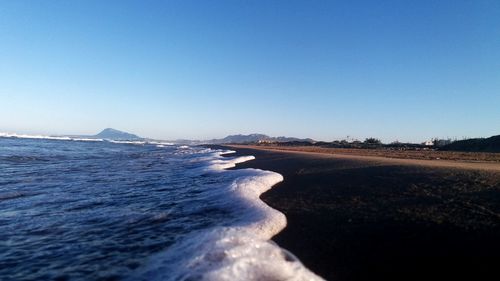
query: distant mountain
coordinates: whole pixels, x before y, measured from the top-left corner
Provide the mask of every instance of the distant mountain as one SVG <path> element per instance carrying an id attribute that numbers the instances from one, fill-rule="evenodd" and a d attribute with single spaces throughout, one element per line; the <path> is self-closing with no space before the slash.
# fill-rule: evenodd
<path id="1" fill-rule="evenodd" d="M 219 139 L 215 139 L 208 141 L 211 143 L 245 143 L 256 142 L 270 139 L 270 137 L 266 135 L 262 134 L 255 134 L 243 135 L 240 134 L 236 135 L 231 135 L 224 137 L 226 138 Z"/>
<path id="2" fill-rule="evenodd" d="M 121 131 L 111 128 L 107 128 L 95 135 L 64 135 L 65 137 L 78 138 L 103 139 L 111 140 L 134 141 L 161 141 L 181 145 L 192 145 L 215 144 L 238 144 L 251 143 L 266 142 L 275 143 L 294 142 L 315 143 L 315 140 L 308 138 L 304 139 L 292 137 L 286 137 L 282 136 L 278 137 L 273 137 L 263 134 L 252 134 L 244 135 L 240 134 L 236 135 L 230 135 L 220 139 L 202 140 L 176 139 L 178 140 L 158 140 L 147 138 L 143 138 L 131 133 Z"/>
<path id="3" fill-rule="evenodd" d="M 500 152 L 500 135 L 496 135 L 498 136 L 494 136 L 487 138 L 478 138 L 456 141 L 450 144 L 443 146 L 440 150 L 462 151 L 477 152 Z"/>
<path id="4" fill-rule="evenodd" d="M 95 135 L 91 137 L 98 138 L 116 140 L 139 140 L 144 139 L 134 134 L 129 133 L 110 128 L 107 128 L 102 131 L 96 135 Z"/>
<path id="5" fill-rule="evenodd" d="M 309 142 L 315 142 L 311 139 L 304 139 L 289 137 L 271 137 L 264 134 L 255 134 L 243 135 L 239 134 L 237 135 L 230 135 L 224 138 L 220 139 L 214 139 L 206 141 L 203 143 L 214 144 L 220 144 L 235 143 L 233 144 L 242 143 L 247 143 L 268 142 L 292 142 L 296 141 Z"/>

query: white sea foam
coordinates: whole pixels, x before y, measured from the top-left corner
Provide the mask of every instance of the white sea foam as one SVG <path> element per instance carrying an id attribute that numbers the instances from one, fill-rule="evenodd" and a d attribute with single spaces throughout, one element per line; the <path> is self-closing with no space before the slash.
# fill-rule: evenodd
<path id="1" fill-rule="evenodd" d="M 236 158 L 228 159 L 217 159 L 210 161 L 210 165 L 207 167 L 210 169 L 218 171 L 226 169 L 235 167 L 236 165 L 237 164 L 252 160 L 256 159 L 255 158 L 254 156 L 241 156 Z"/>
<path id="2" fill-rule="evenodd" d="M 170 142 L 154 141 L 147 141 L 148 144 L 156 145 L 161 147 L 170 146 L 174 146 L 175 144 Z"/>
<path id="3" fill-rule="evenodd" d="M 93 138 L 62 136 L 58 136 L 36 135 L 20 134 L 14 133 L 0 132 L 0 137 L 9 138 L 34 139 L 58 140 L 73 141 L 101 142 L 106 141 L 111 143 L 122 144 L 133 144 L 138 145 L 149 144 L 156 145 L 159 147 L 172 146 L 176 145 L 174 143 L 157 141 L 136 141 L 120 140 L 116 140 L 97 138 Z M 184 149 L 190 148 L 187 146 L 180 146 Z"/>
<path id="4" fill-rule="evenodd" d="M 63 136 L 54 136 L 34 135 L 20 134 L 12 133 L 0 133 L 0 137 L 13 138 L 33 139 L 42 139 L 61 140 L 73 140 L 69 137 Z"/>
<path id="5" fill-rule="evenodd" d="M 307 269 L 294 256 L 271 241 L 262 239 L 249 232 L 232 228 L 217 228 L 205 233 L 191 236 L 176 244 L 167 251 L 154 256 L 151 263 L 144 269 L 138 271 L 136 275 L 131 276 L 130 280 L 208 280 L 221 281 L 254 280 L 264 281 L 271 280 L 275 281 L 280 280 L 323 280 Z"/>
<path id="6" fill-rule="evenodd" d="M 77 141 L 85 141 L 96 142 L 100 142 L 104 141 L 104 139 L 96 138 L 72 138 L 72 140 Z"/>
<path id="7" fill-rule="evenodd" d="M 121 144 L 127 144 L 142 145 L 148 143 L 145 141 L 134 141 L 118 140 L 106 140 L 112 143 Z"/>
<path id="8" fill-rule="evenodd" d="M 65 136 L 57 136 L 37 135 L 20 134 L 12 133 L 4 133 L 0 132 L 0 137 L 11 138 L 32 139 L 39 139 L 54 140 L 75 141 L 90 141 L 94 142 L 99 141 L 104 141 L 103 139 L 95 138 L 81 138 Z"/>
<path id="9" fill-rule="evenodd" d="M 231 173 L 233 180 L 231 184 L 227 189 L 227 204 L 231 205 L 240 215 L 239 219 L 229 227 L 218 227 L 191 234 L 175 244 L 167 250 L 152 257 L 150 263 L 139 269 L 129 280 L 264 280 L 323 280 L 303 266 L 298 259 L 288 252 L 269 240 L 286 227 L 286 217 L 280 212 L 270 207 L 260 200 L 259 196 L 277 183 L 283 180 L 282 175 L 274 172 L 255 169 L 244 169 L 227 171 L 223 170 L 232 167 L 239 163 L 254 159 L 254 156 L 243 156 L 232 158 L 224 158 L 220 155 L 230 152 L 210 153 L 211 160 L 207 161 L 209 171 L 217 173 Z"/>
<path id="10" fill-rule="evenodd" d="M 236 153 L 236 151 L 231 150 L 227 150 L 225 151 L 219 152 L 219 155 L 223 155 L 232 154 Z"/>
<path id="11" fill-rule="evenodd" d="M 97 138 L 74 137 L 66 136 L 58 136 L 36 135 L 21 134 L 0 132 L 0 137 L 11 138 L 34 139 L 60 140 L 73 141 L 79 141 L 100 142 L 107 141 L 107 142 L 119 144 L 133 144 L 137 145 L 150 144 L 157 145 L 161 147 L 169 146 L 173 146 L 174 144 L 169 142 L 149 141 L 134 141 L 120 140 L 116 140 Z M 186 146 L 185 148 L 190 148 Z"/>

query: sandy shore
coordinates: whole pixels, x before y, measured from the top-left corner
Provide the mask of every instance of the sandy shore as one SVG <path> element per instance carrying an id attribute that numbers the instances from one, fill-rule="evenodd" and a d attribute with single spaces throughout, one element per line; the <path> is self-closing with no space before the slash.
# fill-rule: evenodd
<path id="1" fill-rule="evenodd" d="M 482 153 L 435 151 L 398 151 L 367 149 L 338 149 L 314 147 L 290 147 L 268 146 L 230 145 L 234 149 L 244 149 L 248 148 L 258 150 L 272 151 L 314 155 L 317 157 L 330 157 L 342 159 L 355 159 L 372 163 L 404 165 L 412 165 L 436 167 L 481 170 L 500 171 L 500 153 Z"/>
<path id="2" fill-rule="evenodd" d="M 375 156 L 337 155 L 256 149 L 240 146 L 231 148 L 241 155 L 255 155 L 256 160 L 240 164 L 236 168 L 251 167 L 275 171 L 283 175 L 285 180 L 263 195 L 262 199 L 271 206 L 286 214 L 288 221 L 288 227 L 274 238 L 277 243 L 297 255 L 307 267 L 329 280 L 451 280 L 455 278 L 470 278 L 474 280 L 496 280 L 500 274 L 497 264 L 500 256 L 500 174 L 494 164 L 478 167 L 486 163 L 451 163 L 420 160 L 390 159 Z"/>

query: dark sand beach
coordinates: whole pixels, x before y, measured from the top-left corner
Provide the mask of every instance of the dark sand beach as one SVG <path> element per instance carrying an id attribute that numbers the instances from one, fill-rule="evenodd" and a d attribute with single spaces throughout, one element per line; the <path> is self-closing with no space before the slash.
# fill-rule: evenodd
<path id="1" fill-rule="evenodd" d="M 477 166 L 429 165 L 425 162 L 413 163 L 409 159 L 405 162 L 375 157 L 339 156 L 314 153 L 301 153 L 251 149 L 240 146 L 231 148 L 237 151 L 237 155 L 254 155 L 256 160 L 240 164 L 236 168 L 256 168 L 274 171 L 284 175 L 284 182 L 280 183 L 261 197 L 266 203 L 285 214 L 288 220 L 287 228 L 272 239 L 278 244 L 294 253 L 306 266 L 319 275 L 329 280 L 448 280 L 468 278 L 472 280 L 498 280 L 500 274 L 500 173 L 496 168 L 484 169 Z"/>

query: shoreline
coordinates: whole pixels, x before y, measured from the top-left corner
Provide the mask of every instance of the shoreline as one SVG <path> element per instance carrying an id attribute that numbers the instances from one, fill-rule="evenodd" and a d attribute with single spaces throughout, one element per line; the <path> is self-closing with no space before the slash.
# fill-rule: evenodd
<path id="1" fill-rule="evenodd" d="M 361 152 L 368 152 L 363 155 L 362 153 L 348 154 L 344 151 L 336 149 L 326 149 L 323 151 L 317 151 L 304 149 L 300 147 L 276 147 L 262 146 L 240 145 L 226 145 L 225 147 L 236 149 L 247 149 L 278 152 L 302 154 L 305 155 L 313 155 L 319 157 L 327 157 L 343 159 L 350 159 L 364 161 L 380 162 L 382 164 L 391 163 L 389 164 L 406 165 L 413 165 L 434 167 L 443 168 L 452 168 L 478 170 L 500 171 L 500 162 L 494 161 L 484 161 L 457 159 L 453 160 L 449 159 L 431 159 L 409 158 L 395 158 L 390 155 L 371 155 L 368 149 L 364 150 L 358 150 Z"/>
<path id="2" fill-rule="evenodd" d="M 231 156 L 253 155 L 257 159 L 239 164 L 233 169 L 256 168 L 273 171 L 282 174 L 285 180 L 262 195 L 261 199 L 267 204 L 285 214 L 288 221 L 287 227 L 272 239 L 282 247 L 290 251 L 300 259 L 306 267 L 327 280 L 368 280 L 379 279 L 440 280 L 466 276 L 476 279 L 487 279 L 488 274 L 498 275 L 495 261 L 500 258 L 500 243 L 497 238 L 500 233 L 500 186 L 500 174 L 495 170 L 472 168 L 433 166 L 398 162 L 406 159 L 373 158 L 331 155 L 229 146 L 223 146 L 237 151 Z"/>

